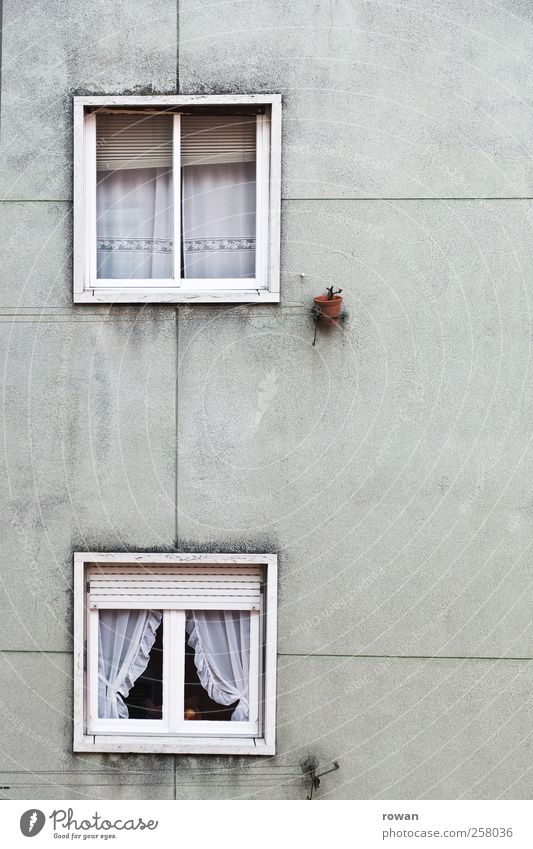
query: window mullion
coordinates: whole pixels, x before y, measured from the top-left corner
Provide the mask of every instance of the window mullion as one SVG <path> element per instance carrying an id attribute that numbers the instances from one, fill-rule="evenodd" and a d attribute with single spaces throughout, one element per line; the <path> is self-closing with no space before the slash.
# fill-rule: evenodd
<path id="1" fill-rule="evenodd" d="M 169 697 L 168 701 L 169 717 L 168 727 L 170 732 L 176 733 L 184 715 L 185 653 L 184 649 L 185 631 L 185 610 L 169 610 L 168 614 L 169 618 L 169 639 L 167 645 L 167 664 L 169 679 Z"/>
<path id="2" fill-rule="evenodd" d="M 259 660 L 260 638 L 260 625 L 261 615 L 259 610 L 250 610 L 250 655 L 249 678 L 249 721 L 257 724 L 259 717 Z"/>
<path id="3" fill-rule="evenodd" d="M 170 666 L 171 649 L 170 628 L 170 612 L 164 609 L 163 614 L 163 665 L 162 674 L 163 678 L 162 683 L 163 700 L 162 709 L 162 719 L 168 729 L 169 724 L 169 718 L 171 711 L 171 693 Z"/>
<path id="4" fill-rule="evenodd" d="M 179 287 L 181 280 L 181 114 L 175 113 L 173 117 L 173 158 L 172 175 L 173 197 L 173 274 L 175 285 Z"/>
<path id="5" fill-rule="evenodd" d="M 268 206 L 269 202 L 268 151 L 267 135 L 268 131 L 268 122 L 265 116 L 258 114 L 257 119 L 256 146 L 256 259 L 255 279 L 257 287 L 268 287 L 267 258 L 269 235 Z"/>
<path id="6" fill-rule="evenodd" d="M 91 287 L 95 284 L 97 272 L 97 215 L 96 192 L 97 175 L 96 158 L 97 154 L 96 137 L 96 114 L 90 114 L 85 117 L 84 150 L 85 171 L 84 178 L 85 213 L 86 274 Z"/>
<path id="7" fill-rule="evenodd" d="M 92 608 L 89 612 L 88 643 L 88 661 L 87 665 L 88 689 L 89 727 L 98 717 L 98 695 L 99 685 L 98 674 L 99 652 L 99 611 Z"/>

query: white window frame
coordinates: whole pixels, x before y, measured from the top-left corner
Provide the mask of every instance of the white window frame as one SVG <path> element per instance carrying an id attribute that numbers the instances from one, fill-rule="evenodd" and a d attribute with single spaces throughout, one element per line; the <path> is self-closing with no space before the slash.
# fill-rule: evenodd
<path id="1" fill-rule="evenodd" d="M 167 753 L 257 755 L 275 755 L 276 667 L 277 646 L 277 556 L 272 554 L 184 554 L 75 552 L 74 561 L 74 752 Z M 222 568 L 234 565 L 254 567 L 262 566 L 264 571 L 264 586 L 260 610 L 251 610 L 250 719 L 246 722 L 193 722 L 181 721 L 168 715 L 168 698 L 161 720 L 127 720 L 127 734 L 124 720 L 105 720 L 97 718 L 98 609 L 89 609 L 87 589 L 87 569 L 95 563 L 103 567 L 139 564 L 145 566 L 210 564 Z M 164 610 L 163 629 L 163 687 L 176 694 L 180 691 L 180 674 L 179 661 L 174 667 L 169 661 L 168 644 L 178 645 L 176 635 L 184 633 L 185 610 L 162 606 Z M 260 650 L 253 652 L 254 643 Z M 173 701 L 179 705 L 179 695 Z M 217 603 L 217 610 L 225 605 Z"/>
<path id="2" fill-rule="evenodd" d="M 280 301 L 281 95 L 265 95 L 115 96 L 74 97 L 74 272 L 73 303 L 235 303 L 252 302 L 275 303 Z M 226 278 L 202 280 L 180 279 L 179 194 L 180 179 L 173 179 L 175 201 L 174 260 L 174 278 L 170 280 L 136 280 L 128 281 L 98 280 L 96 276 L 96 123 L 94 107 L 126 106 L 136 108 L 145 107 L 196 106 L 264 106 L 268 112 L 264 117 L 258 116 L 257 127 L 256 278 L 239 280 Z M 179 145 L 174 145 L 173 161 L 174 173 L 179 175 L 180 155 Z M 179 137 L 180 113 L 174 113 L 174 138 Z"/>

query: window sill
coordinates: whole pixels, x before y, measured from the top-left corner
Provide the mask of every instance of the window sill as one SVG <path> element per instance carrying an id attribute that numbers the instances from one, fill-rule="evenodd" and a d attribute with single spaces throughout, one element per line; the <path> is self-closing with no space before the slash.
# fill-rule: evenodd
<path id="1" fill-rule="evenodd" d="M 190 290 L 162 289 L 156 290 L 122 289 L 105 289 L 93 289 L 74 293 L 73 302 L 81 304 L 118 303 L 142 304 L 153 303 L 256 303 L 280 303 L 280 293 L 262 289 L 216 290 Z"/>
<path id="2" fill-rule="evenodd" d="M 189 738 L 179 737 L 160 739 L 154 736 L 116 736 L 111 739 L 107 736 L 97 735 L 85 735 L 80 739 L 74 741 L 73 752 L 112 753 L 140 753 L 230 755 L 275 755 L 275 745 L 266 743 L 265 738 L 251 738 L 219 739 L 204 737 Z"/>

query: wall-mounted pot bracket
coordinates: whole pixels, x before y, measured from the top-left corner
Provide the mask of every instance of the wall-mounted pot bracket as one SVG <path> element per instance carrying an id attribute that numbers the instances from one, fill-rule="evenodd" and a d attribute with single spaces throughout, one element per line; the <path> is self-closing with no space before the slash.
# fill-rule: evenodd
<path id="1" fill-rule="evenodd" d="M 339 326 L 345 322 L 347 318 L 347 313 L 343 310 L 338 318 L 325 318 L 319 306 L 315 305 L 311 309 L 311 314 L 315 324 L 314 337 L 312 345 L 315 346 L 317 335 L 317 331 L 319 324 L 325 328 L 335 326 Z"/>

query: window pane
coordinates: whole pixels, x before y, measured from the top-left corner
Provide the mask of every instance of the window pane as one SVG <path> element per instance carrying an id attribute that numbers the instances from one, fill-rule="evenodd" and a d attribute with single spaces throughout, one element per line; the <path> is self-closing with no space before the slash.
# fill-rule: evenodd
<path id="1" fill-rule="evenodd" d="M 227 116 L 183 115 L 181 121 L 182 207 L 182 240 L 183 274 L 184 278 L 255 278 L 256 209 L 256 116 Z"/>
<path id="2" fill-rule="evenodd" d="M 101 610 L 99 614 L 99 646 L 98 669 L 99 682 L 98 717 L 104 719 L 162 719 L 162 657 L 163 615 L 161 611 L 143 610 Z"/>
<path id="3" fill-rule="evenodd" d="M 170 279 L 173 275 L 173 206 L 172 183 L 172 145 L 173 117 L 166 115 L 142 115 L 100 114 L 97 118 L 97 277 L 116 279 Z"/>
<path id="4" fill-rule="evenodd" d="M 187 612 L 185 647 L 185 686 L 184 719 L 191 720 L 247 721 L 249 717 L 250 624 L 250 613 L 246 611 L 217 611 L 197 610 Z"/>

